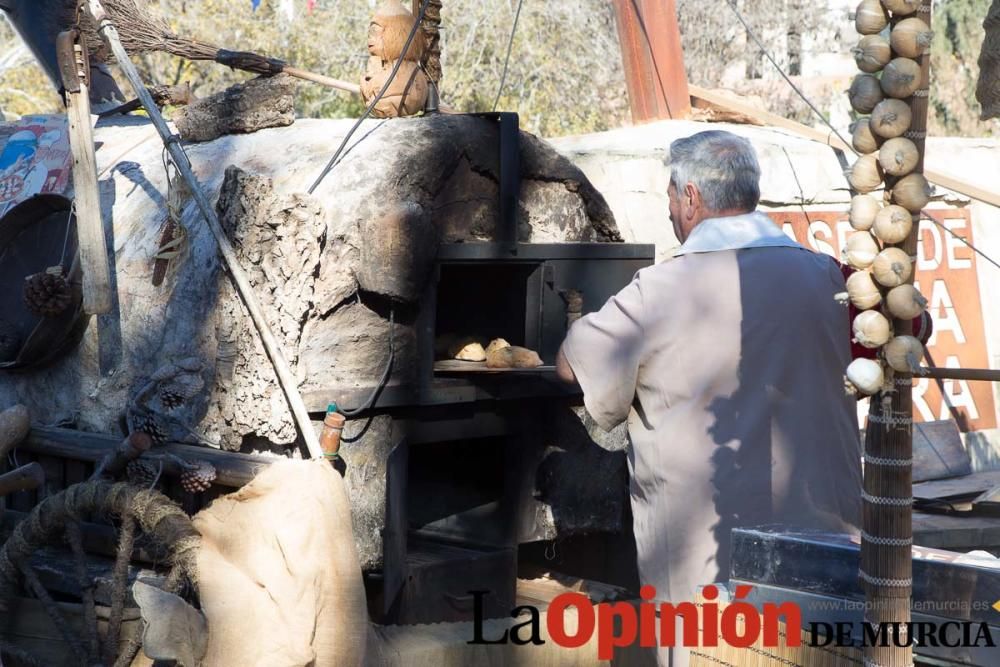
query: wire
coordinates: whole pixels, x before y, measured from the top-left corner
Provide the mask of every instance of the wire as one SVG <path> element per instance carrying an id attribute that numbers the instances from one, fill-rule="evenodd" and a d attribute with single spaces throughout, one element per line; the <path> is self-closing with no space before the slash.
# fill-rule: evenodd
<path id="1" fill-rule="evenodd" d="M 860 155 L 853 147 L 851 142 L 847 141 L 840 133 L 796 85 L 783 70 L 771 55 L 753 30 L 738 9 L 734 0 L 725 0 L 727 4 L 744 27 L 749 35 L 757 45 L 763 55 L 768 59 L 778 72 L 795 92 L 810 108 L 821 121 L 846 145 L 857 155 Z M 999 269 L 1000 264 L 967 241 L 953 231 L 942 225 L 928 216 L 931 221 L 960 240 L 978 254 Z"/>
<path id="2" fill-rule="evenodd" d="M 1000 264 L 995 260 L 974 246 L 961 236 L 946 226 L 940 223 L 924 211 L 924 213 L 932 223 L 961 241 L 962 242 L 983 258 L 998 268 L 1000 268 Z"/>
<path id="3" fill-rule="evenodd" d="M 350 139 L 360 126 L 369 116 L 391 85 L 403 61 L 402 55 L 396 62 L 387 80 L 379 92 L 370 103 L 363 114 L 355 123 L 344 138 L 336 151 L 319 176 L 309 189 L 307 193 L 311 194 L 316 190 L 323 180 L 336 165 Z M 430 0 L 423 0 L 421 7 L 402 50 L 403 56 L 407 53 L 414 38 L 421 25 Z"/>
<path id="4" fill-rule="evenodd" d="M 519 0 L 517 7 L 511 32 L 507 48 L 501 79 L 495 100 L 492 109 L 493 113 L 497 110 L 498 104 L 507 78 L 509 62 L 512 50 L 512 47 L 518 26 L 519 18 L 524 0 Z"/>
<path id="5" fill-rule="evenodd" d="M 795 84 L 771 55 L 753 30 L 738 9 L 734 0 L 726 0 L 726 3 L 734 13 L 749 35 L 757 45 L 763 55 L 768 59 L 778 72 L 797 94 L 810 108 L 821 121 L 830 128 L 835 135 L 857 155 L 857 151 L 853 148 L 852 143 L 846 140 L 840 133 L 808 98 Z"/>
<path id="6" fill-rule="evenodd" d="M 395 322 L 394 315 L 394 309 L 390 309 L 390 316 L 389 343 L 389 356 L 381 377 L 366 401 L 356 409 L 350 410 L 341 408 L 340 411 L 345 417 L 354 417 L 371 408 L 380 392 L 384 388 L 389 377 L 394 360 L 395 349 L 394 340 L 394 326 Z"/>

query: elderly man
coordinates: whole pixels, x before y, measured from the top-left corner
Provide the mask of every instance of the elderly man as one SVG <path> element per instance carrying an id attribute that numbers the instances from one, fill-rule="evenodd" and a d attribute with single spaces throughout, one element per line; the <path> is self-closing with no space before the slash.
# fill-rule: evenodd
<path id="1" fill-rule="evenodd" d="M 731 529 L 735 527 L 773 524 L 851 532 L 860 524 L 861 456 L 854 402 L 844 394 L 843 374 L 850 361 L 847 310 L 833 298 L 846 287 L 837 263 L 790 240 L 765 214 L 754 212 L 759 200 L 760 167 L 750 143 L 726 131 L 708 131 L 673 142 L 670 151 L 669 215 L 681 245 L 671 260 L 643 270 L 599 311 L 581 319 L 571 328 L 557 358 L 559 378 L 580 384 L 589 414 L 607 430 L 627 420 L 630 437 L 630 488 L 641 583 L 655 586 L 659 601 L 679 602 L 693 599 L 699 586 L 728 578 Z"/>

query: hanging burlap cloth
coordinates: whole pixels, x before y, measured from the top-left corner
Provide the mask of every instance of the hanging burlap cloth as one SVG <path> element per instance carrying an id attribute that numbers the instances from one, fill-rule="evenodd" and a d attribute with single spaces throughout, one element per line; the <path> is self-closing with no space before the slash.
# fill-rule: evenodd
<path id="1" fill-rule="evenodd" d="M 349 666 L 365 664 L 370 628 L 360 566 L 356 555 L 347 495 L 341 478 L 326 461 L 277 461 L 238 492 L 218 499 L 194 517 L 194 527 L 204 536 L 197 561 L 200 600 L 209 628 L 208 648 L 202 664 L 217 666 Z"/>
<path id="2" fill-rule="evenodd" d="M 979 59 L 980 73 L 976 91 L 976 97 L 982 107 L 981 120 L 985 120 L 1000 117 L 1000 0 L 994 0 L 984 21 L 985 36 Z"/>

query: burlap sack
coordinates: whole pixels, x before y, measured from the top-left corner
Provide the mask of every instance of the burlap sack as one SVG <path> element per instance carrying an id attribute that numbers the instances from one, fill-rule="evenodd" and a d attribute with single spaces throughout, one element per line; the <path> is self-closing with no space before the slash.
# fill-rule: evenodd
<path id="1" fill-rule="evenodd" d="M 202 664 L 218 667 L 241 666 L 279 667 L 296 665 L 339 666 L 364 665 L 370 629 L 361 572 L 355 551 L 348 500 L 342 480 L 326 461 L 283 461 L 273 464 L 242 490 L 218 499 L 194 517 L 194 526 L 204 537 L 198 560 L 199 594 L 209 630 L 208 648 Z"/>

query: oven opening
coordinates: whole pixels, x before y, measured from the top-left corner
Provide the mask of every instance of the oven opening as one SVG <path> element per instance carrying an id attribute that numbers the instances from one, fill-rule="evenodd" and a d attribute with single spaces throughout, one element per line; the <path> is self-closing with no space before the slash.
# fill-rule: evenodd
<path id="1" fill-rule="evenodd" d="M 528 297 L 532 278 L 538 269 L 537 265 L 508 263 L 500 265 L 443 264 L 440 268 L 440 279 L 438 285 L 435 330 L 435 359 L 449 359 L 454 351 L 471 342 L 479 343 L 485 348 L 494 339 L 502 338 L 512 345 L 530 347 L 537 345 L 537 341 L 526 340 Z"/>
<path id="2" fill-rule="evenodd" d="M 506 438 L 489 437 L 436 443 L 427 443 L 411 446 L 408 475 L 407 504 L 409 529 L 425 536 L 433 536 L 469 544 L 490 545 L 504 545 L 506 541 L 504 458 Z"/>

